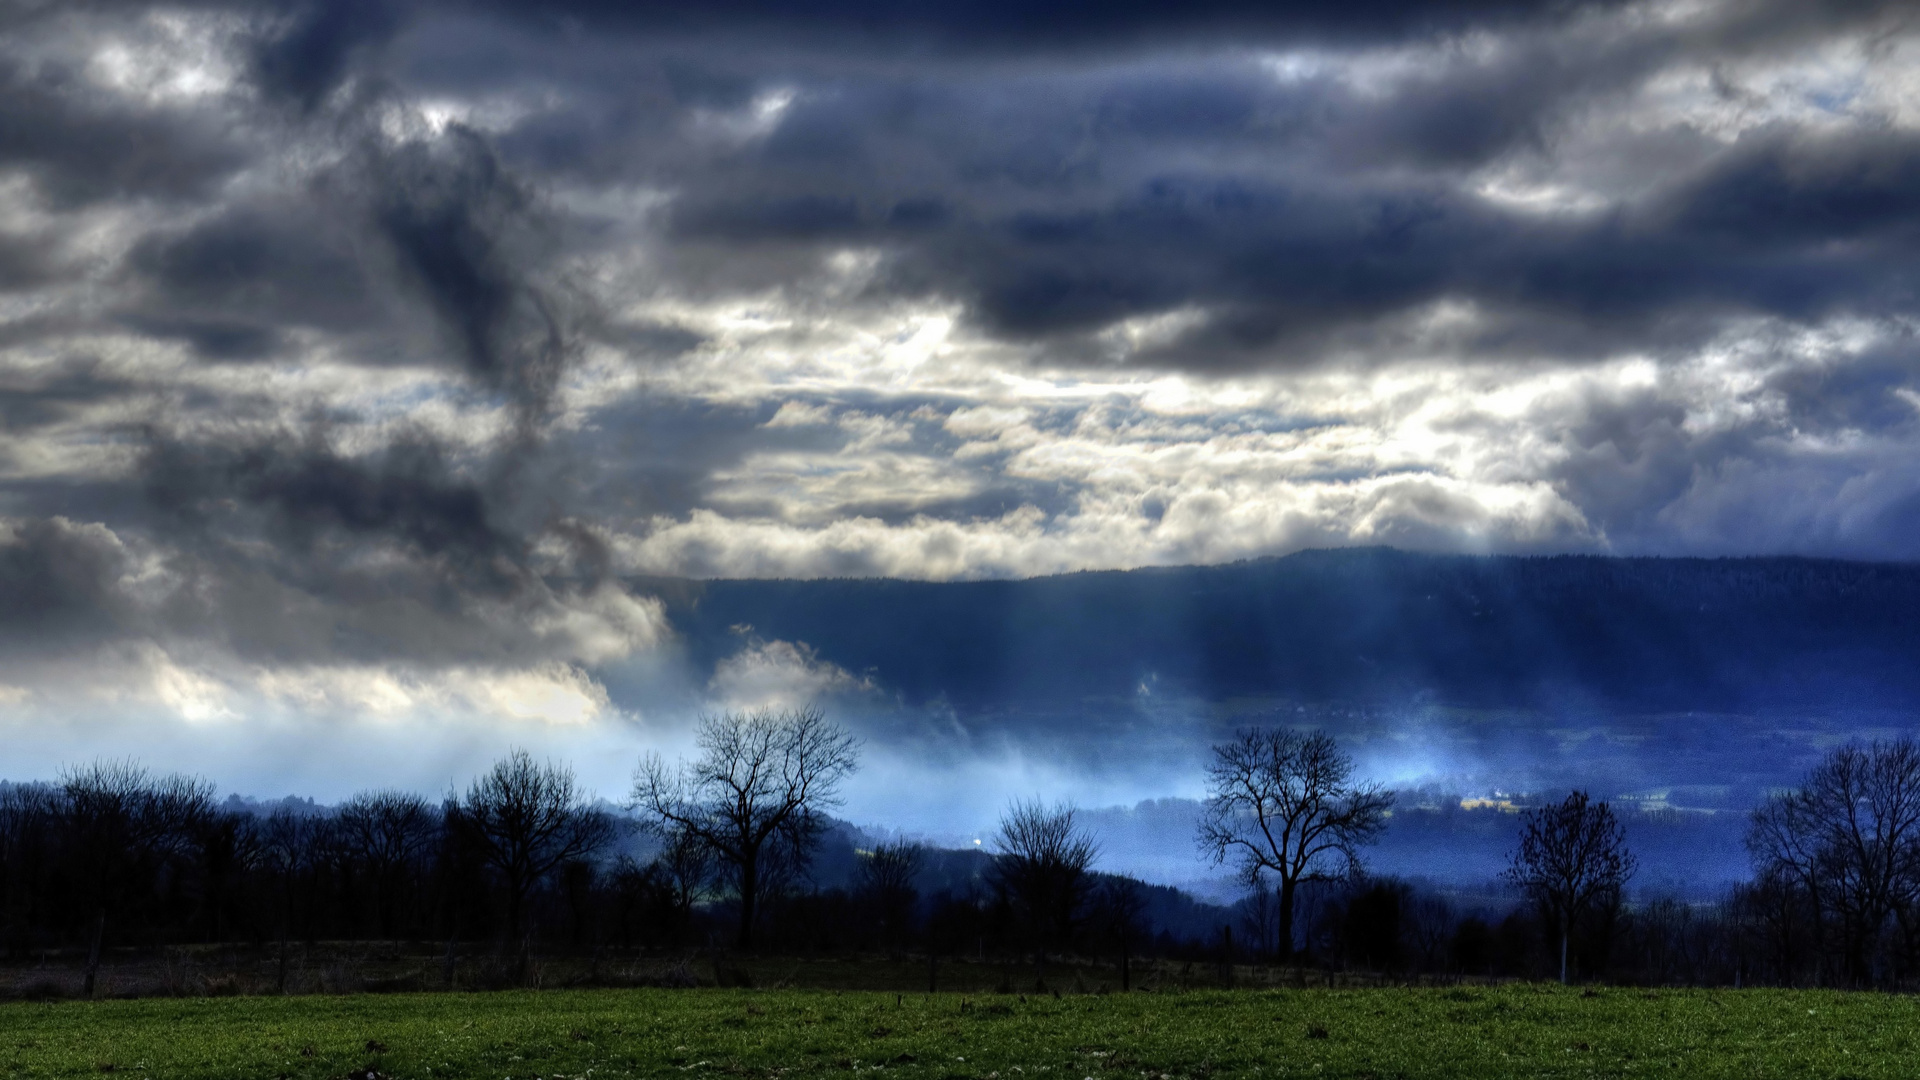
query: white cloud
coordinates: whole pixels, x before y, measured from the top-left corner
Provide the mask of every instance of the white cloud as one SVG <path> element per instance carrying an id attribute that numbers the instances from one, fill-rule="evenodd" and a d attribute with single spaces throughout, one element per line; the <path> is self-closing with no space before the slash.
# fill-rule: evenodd
<path id="1" fill-rule="evenodd" d="M 853 676 L 839 666 L 824 660 L 805 642 L 755 641 L 717 665 L 708 688 L 715 701 L 727 709 L 795 708 L 835 697 L 873 692 L 874 686 L 870 679 Z"/>
<path id="2" fill-rule="evenodd" d="M 326 725 L 377 723 L 402 727 L 451 722 L 508 727 L 581 725 L 617 718 L 622 714 L 595 676 L 578 665 L 555 662 L 425 669 L 406 663 L 244 663 L 206 647 L 177 646 L 170 649 L 153 640 L 138 640 L 12 669 L 0 695 L 0 710 L 18 720 L 36 716 L 59 723 L 94 723 L 106 715 L 157 717 L 163 722 L 191 724 L 320 723 Z"/>
<path id="3" fill-rule="evenodd" d="M 833 411 L 824 405 L 795 401 L 788 401 L 783 403 L 773 416 L 762 426 L 767 428 L 810 427 L 828 424 L 833 420 Z"/>
<path id="4" fill-rule="evenodd" d="M 613 582 L 603 582 L 582 594 L 558 596 L 555 602 L 534 613 L 527 622 L 536 637 L 564 661 L 576 661 L 591 667 L 621 660 L 658 645 L 669 632 L 662 604 L 653 597 L 638 597 Z"/>

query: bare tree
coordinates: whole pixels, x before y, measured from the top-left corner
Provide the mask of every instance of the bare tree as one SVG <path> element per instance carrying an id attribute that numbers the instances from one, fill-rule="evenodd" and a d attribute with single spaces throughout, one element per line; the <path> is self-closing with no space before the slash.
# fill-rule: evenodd
<path id="1" fill-rule="evenodd" d="M 335 813 L 335 825 L 340 842 L 363 869 L 373 884 L 375 912 L 383 939 L 391 939 L 395 935 L 396 907 L 408 877 L 429 850 L 440 831 L 441 815 L 426 799 L 412 793 L 388 790 L 362 792 L 345 801 Z"/>
<path id="2" fill-rule="evenodd" d="M 1857 984 L 1870 976 L 1872 949 L 1893 918 L 1912 940 L 1920 930 L 1920 745 L 1909 739 L 1837 748 L 1809 773 L 1798 790 L 1770 798 L 1752 814 L 1746 842 L 1760 872 L 1798 883 L 1815 914 L 1816 929 L 1835 922 L 1845 978 Z"/>
<path id="3" fill-rule="evenodd" d="M 261 824 L 254 814 L 241 811 L 223 810 L 209 813 L 198 824 L 193 836 L 201 877 L 201 907 L 205 916 L 208 941 L 223 941 L 226 923 L 222 919 L 236 901 L 236 888 L 249 872 L 260 865 L 264 854 Z"/>
<path id="4" fill-rule="evenodd" d="M 1249 885 L 1249 893 L 1237 905 L 1241 913 L 1241 931 L 1250 951 L 1257 958 L 1270 958 L 1279 952 L 1278 898 L 1275 890 L 1264 881 L 1251 881 Z"/>
<path id="5" fill-rule="evenodd" d="M 1306 734 L 1284 729 L 1250 729 L 1239 732 L 1233 741 L 1215 746 L 1207 769 L 1209 795 L 1198 833 L 1198 845 L 1218 865 L 1232 860 L 1247 884 L 1260 889 L 1267 874 L 1278 880 L 1277 934 L 1281 958 L 1291 956 L 1297 887 L 1302 881 L 1327 880 L 1358 870 L 1359 850 L 1382 832 L 1395 795 L 1373 783 L 1352 783 L 1353 762 L 1325 732 Z"/>
<path id="6" fill-rule="evenodd" d="M 0 783 L 0 943 L 10 955 L 17 955 L 26 945 L 34 919 L 38 889 L 44 869 L 55 860 L 54 834 L 60 818 L 60 796 L 57 789 L 42 783 L 20 784 Z"/>
<path id="7" fill-rule="evenodd" d="M 911 916 L 918 894 L 914 882 L 924 861 L 924 847 L 918 843 L 897 840 L 877 844 L 872 849 L 861 852 L 857 872 L 857 892 L 872 905 L 878 922 L 877 929 L 882 943 L 889 948 L 897 947 L 905 938 L 910 928 Z"/>
<path id="8" fill-rule="evenodd" d="M 569 766 L 537 763 L 526 750 L 515 749 L 472 784 L 458 808 L 458 823 L 476 843 L 483 860 L 500 875 L 507 892 L 509 940 L 520 940 L 525 900 L 535 884 L 558 867 L 571 860 L 591 858 L 613 840 L 614 829 L 607 817 L 589 806 Z"/>
<path id="9" fill-rule="evenodd" d="M 1770 968 L 1775 980 L 1782 985 L 1797 985 L 1809 957 L 1818 958 L 1820 919 L 1803 882 L 1788 876 L 1776 868 L 1762 864 L 1753 880 L 1734 889 L 1728 908 L 1744 937 L 1755 945 L 1763 969 Z"/>
<path id="10" fill-rule="evenodd" d="M 1441 897 L 1416 891 L 1409 897 L 1405 912 L 1407 942 L 1417 956 L 1419 968 L 1428 971 L 1439 971 L 1445 967 L 1447 948 L 1459 921 L 1450 905 Z"/>
<path id="11" fill-rule="evenodd" d="M 1744 842 L 1756 870 L 1756 896 L 1770 900 L 1768 925 L 1777 934 L 1772 939 L 1783 978 L 1791 983 L 1794 969 L 1792 950 L 1794 917 L 1804 904 L 1811 951 L 1816 965 L 1824 958 L 1825 932 L 1828 916 L 1825 869 L 1828 861 L 1824 852 L 1822 831 L 1814 803 L 1800 790 L 1773 794 L 1751 812 Z"/>
<path id="12" fill-rule="evenodd" d="M 1568 979 L 1568 946 L 1575 920 L 1595 912 L 1617 912 L 1623 887 L 1638 865 L 1626 846 L 1624 831 L 1606 802 L 1591 802 L 1586 791 L 1574 790 L 1562 803 L 1532 809 L 1523 813 L 1519 848 L 1512 855 L 1505 876 L 1541 907 L 1560 932 L 1560 982 Z"/>
<path id="13" fill-rule="evenodd" d="M 281 907 L 279 919 L 279 946 L 276 967 L 276 990 L 285 993 L 288 962 L 288 942 L 293 921 L 297 878 L 302 874 L 311 872 L 324 857 L 324 851 L 331 841 L 332 819 L 318 814 L 302 812 L 283 804 L 270 812 L 261 831 L 260 863 L 278 877 L 281 887 Z"/>
<path id="14" fill-rule="evenodd" d="M 1122 991 L 1130 991 L 1130 968 L 1134 942 L 1146 932 L 1145 917 L 1148 905 L 1143 884 L 1134 877 L 1121 875 L 1107 878 L 1098 891 L 1096 899 L 1099 919 L 1107 934 L 1118 947 Z"/>
<path id="15" fill-rule="evenodd" d="M 759 897 L 772 861 L 803 868 L 823 826 L 820 812 L 839 803 L 838 786 L 857 766 L 858 740 L 814 707 L 793 710 L 728 713 L 700 718 L 696 736 L 699 758 L 670 768 L 657 753 L 643 757 L 636 772 L 631 805 L 646 817 L 649 827 L 664 839 L 679 831 L 704 843 L 731 871 L 740 900 L 738 943 L 751 949 Z"/>
<path id="16" fill-rule="evenodd" d="M 1076 821 L 1076 808 L 1066 804 L 1048 807 L 1036 800 L 1014 803 L 1003 816 L 994 839 L 993 880 L 1025 921 L 1034 945 L 1036 965 L 1043 969 L 1048 948 L 1069 938 L 1092 885 L 1090 871 L 1098 852 L 1096 843 Z"/>
<path id="17" fill-rule="evenodd" d="M 61 814 L 67 839 L 94 922 L 84 979 L 84 993 L 93 996 L 101 950 L 110 916 L 125 910 L 162 865 L 187 853 L 201 824 L 212 815 L 213 789 L 205 780 L 176 775 L 157 778 L 131 760 L 102 760 L 66 772 L 61 779 Z"/>

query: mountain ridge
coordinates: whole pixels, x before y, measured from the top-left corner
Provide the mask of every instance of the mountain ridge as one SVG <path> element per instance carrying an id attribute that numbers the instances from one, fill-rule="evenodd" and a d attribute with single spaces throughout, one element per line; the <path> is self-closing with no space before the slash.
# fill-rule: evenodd
<path id="1" fill-rule="evenodd" d="M 635 588 L 659 596 L 691 656 L 709 666 L 741 648 L 743 638 L 804 642 L 826 660 L 864 676 L 910 703 L 945 701 L 961 707 L 1111 697 L 1159 687 L 1205 699 L 1264 694 L 1306 701 L 1434 701 L 1471 706 L 1631 709 L 1792 707 L 1917 708 L 1920 696 L 1920 564 L 1777 556 L 1431 555 L 1386 548 L 1320 549 L 1222 565 L 1085 571 L 1031 578 L 938 582 L 877 578 L 793 579 L 629 579 Z"/>

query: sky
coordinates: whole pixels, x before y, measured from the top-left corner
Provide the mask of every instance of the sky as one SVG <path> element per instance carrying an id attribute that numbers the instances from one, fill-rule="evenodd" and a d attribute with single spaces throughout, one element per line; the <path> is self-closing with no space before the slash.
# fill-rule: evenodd
<path id="1" fill-rule="evenodd" d="M 24 779 L 106 753 L 208 774 L 228 790 L 334 798 L 380 783 L 444 790 L 514 744 L 573 761 L 590 787 L 617 801 L 641 751 L 683 752 L 696 712 L 868 692 L 871 682 L 794 642 L 750 640 L 713 670 L 688 670 L 643 576 L 989 578 L 1234 560 L 1346 544 L 1467 553 L 1788 554 L 1910 561 L 1920 543 L 1920 19 L 1910 4 L 1869 0 L 1119 2 L 440 0 L 151 4 L 110 0 L 0 0 L 0 775 Z M 1013 743 L 936 769 L 908 742 L 873 742 L 847 813 L 931 829 L 1039 790 L 1097 803 L 1200 792 L 1200 770 L 1144 761 L 1068 775 Z"/>

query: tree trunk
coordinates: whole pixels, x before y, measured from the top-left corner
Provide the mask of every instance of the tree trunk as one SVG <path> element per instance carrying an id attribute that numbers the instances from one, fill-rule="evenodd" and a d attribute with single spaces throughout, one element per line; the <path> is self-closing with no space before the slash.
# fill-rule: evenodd
<path id="1" fill-rule="evenodd" d="M 1122 989 L 1124 993 L 1130 991 L 1130 960 L 1128 944 L 1128 935 L 1122 934 L 1121 939 L 1121 967 Z"/>
<path id="2" fill-rule="evenodd" d="M 1296 881 L 1288 878 L 1282 878 L 1279 889 L 1279 909 L 1277 921 L 1279 956 L 1283 962 L 1291 958 L 1294 953 L 1293 923 Z"/>
<path id="3" fill-rule="evenodd" d="M 294 897 L 291 880 L 291 874 L 283 875 L 283 903 L 276 977 L 276 992 L 284 995 L 286 991 L 286 980 L 288 960 L 288 942 L 294 907 Z"/>
<path id="4" fill-rule="evenodd" d="M 1035 986 L 1035 993 L 1042 992 L 1045 988 L 1046 956 L 1047 942 L 1045 933 L 1040 924 L 1036 923 L 1034 930 L 1034 949 L 1033 954 L 1036 975 Z"/>
<path id="5" fill-rule="evenodd" d="M 224 892 L 223 882 L 220 876 L 208 875 L 205 903 L 206 902 L 208 914 L 209 940 L 213 943 L 220 943 L 222 934 L 221 915 L 221 903 Z"/>
<path id="6" fill-rule="evenodd" d="M 89 951 L 88 960 L 84 978 L 84 994 L 90 1001 L 95 994 L 97 972 L 100 960 L 106 917 L 104 907 L 97 914 L 96 925 Z"/>
<path id="7" fill-rule="evenodd" d="M 522 985 L 529 985 L 532 977 L 531 952 L 533 933 L 533 927 L 530 921 L 525 933 L 520 942 L 517 964 L 517 981 Z"/>
<path id="8" fill-rule="evenodd" d="M 745 952 L 751 950 L 756 909 L 757 893 L 757 866 L 752 859 L 742 863 L 740 886 L 740 923 L 737 938 L 738 947 Z"/>
<path id="9" fill-rule="evenodd" d="M 1560 983 L 1565 986 L 1568 982 L 1568 944 L 1570 936 L 1570 917 L 1563 917 L 1562 936 L 1560 955 Z"/>

